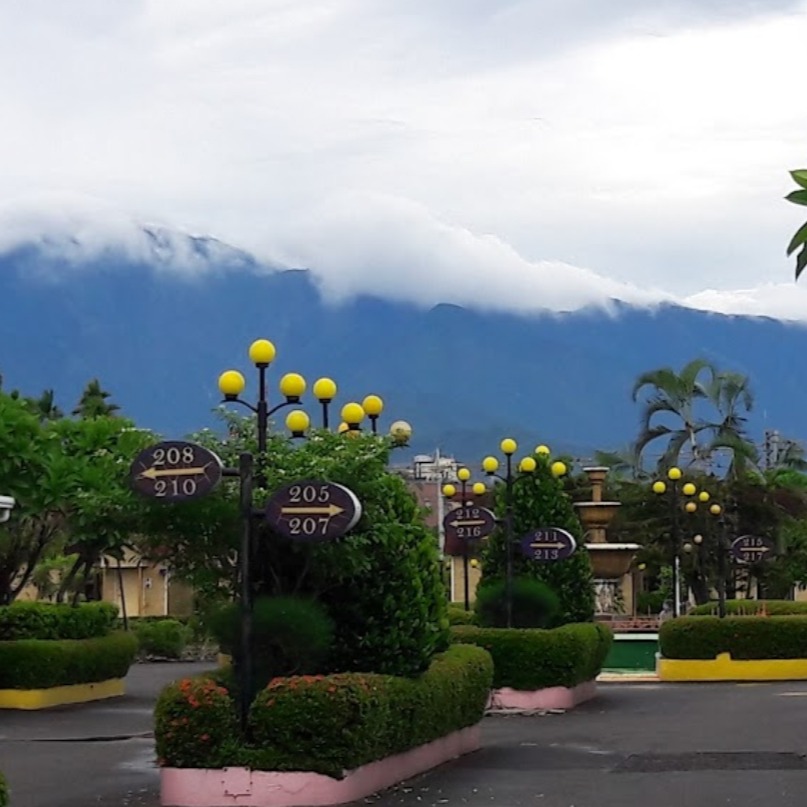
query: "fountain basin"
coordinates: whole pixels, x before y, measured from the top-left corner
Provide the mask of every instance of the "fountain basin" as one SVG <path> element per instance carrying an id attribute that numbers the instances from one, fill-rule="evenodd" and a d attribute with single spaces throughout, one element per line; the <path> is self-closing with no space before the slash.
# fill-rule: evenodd
<path id="1" fill-rule="evenodd" d="M 593 574 L 596 579 L 618 579 L 628 573 L 637 551 L 641 548 L 639 544 L 633 543 L 609 543 L 598 542 L 585 544 L 591 559 L 593 570 Z"/>
<path id="2" fill-rule="evenodd" d="M 583 525 L 586 530 L 604 530 L 611 522 L 621 504 L 620 502 L 593 502 L 580 502 L 574 503 L 574 507 L 577 509 L 579 517 Z"/>

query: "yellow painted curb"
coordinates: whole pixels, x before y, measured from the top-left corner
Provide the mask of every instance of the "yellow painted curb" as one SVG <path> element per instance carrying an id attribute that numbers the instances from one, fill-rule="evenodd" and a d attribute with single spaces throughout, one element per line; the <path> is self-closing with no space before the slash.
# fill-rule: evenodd
<path id="1" fill-rule="evenodd" d="M 6 689 L 0 689 L 0 709 L 34 710 L 51 708 L 64 705 L 82 703 L 125 695 L 125 679 L 110 679 L 102 682 L 54 687 L 50 688 L 26 690 Z"/>
<path id="2" fill-rule="evenodd" d="M 661 681 L 752 681 L 807 680 L 807 659 L 781 659 L 733 660 L 729 653 L 722 653 L 712 660 L 658 659 L 658 676 Z"/>

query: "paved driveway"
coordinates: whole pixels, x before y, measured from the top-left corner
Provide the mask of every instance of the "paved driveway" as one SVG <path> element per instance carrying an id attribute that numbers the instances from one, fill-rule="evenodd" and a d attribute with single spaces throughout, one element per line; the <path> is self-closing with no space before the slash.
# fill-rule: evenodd
<path id="1" fill-rule="evenodd" d="M 802 807 L 807 801 L 807 683 L 748 685 L 604 684 L 597 699 L 568 714 L 527 717 L 490 717 L 484 722 L 484 749 L 363 802 L 381 807 L 434 807 L 438 805 L 572 807 Z M 13 807 L 155 807 L 158 803 L 158 775 L 153 763 L 152 708 L 157 692 L 169 680 L 202 670 L 210 665 L 136 665 L 129 676 L 127 697 L 113 701 L 40 713 L 0 712 L 0 766 L 7 772 L 14 791 Z"/>

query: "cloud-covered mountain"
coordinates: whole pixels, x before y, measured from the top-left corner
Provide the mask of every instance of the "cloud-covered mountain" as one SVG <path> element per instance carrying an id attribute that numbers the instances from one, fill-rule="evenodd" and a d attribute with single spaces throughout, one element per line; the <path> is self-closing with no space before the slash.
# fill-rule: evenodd
<path id="1" fill-rule="evenodd" d="M 751 424 L 755 436 L 768 426 L 794 438 L 807 438 L 802 410 L 807 390 L 807 328 L 770 319 L 712 314 L 665 303 L 650 310 L 614 301 L 609 309 L 587 308 L 570 313 L 507 314 L 448 305 L 423 307 L 366 295 L 335 302 L 324 302 L 314 276 L 306 271 L 271 271 L 247 255 L 210 239 L 190 239 L 159 230 L 146 231 L 138 249 L 104 246 L 89 257 L 41 240 L 12 250 L 0 258 L 0 369 L 7 385 L 31 394 L 53 387 L 63 408 L 70 408 L 87 380 L 98 376 L 127 414 L 166 435 L 178 436 L 214 422 L 210 411 L 218 404 L 217 373 L 232 366 L 250 372 L 245 349 L 255 337 L 271 338 L 279 351 L 272 379 L 294 369 L 311 379 L 331 374 L 339 383 L 339 404 L 375 391 L 387 400 L 386 419 L 404 417 L 414 424 L 418 451 L 440 446 L 472 461 L 496 446 L 500 437 L 509 433 L 530 447 L 539 441 L 586 457 L 595 448 L 620 447 L 635 436 L 639 409 L 629 400 L 632 383 L 640 372 L 667 364 L 678 367 L 695 356 L 704 356 L 722 367 L 750 375 L 758 402 Z"/>

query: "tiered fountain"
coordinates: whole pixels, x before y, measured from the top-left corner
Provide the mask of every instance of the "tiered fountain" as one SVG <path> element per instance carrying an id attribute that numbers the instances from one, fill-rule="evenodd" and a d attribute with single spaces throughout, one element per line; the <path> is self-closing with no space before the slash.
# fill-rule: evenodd
<path id="1" fill-rule="evenodd" d="M 583 468 L 592 486 L 592 501 L 575 503 L 587 540 L 585 545 L 591 558 L 595 583 L 595 615 L 599 617 L 626 616 L 626 611 L 633 612 L 633 581 L 629 571 L 640 545 L 633 543 L 610 543 L 606 536 L 607 528 L 622 503 L 602 500 L 602 487 L 609 468 L 600 466 Z"/>

